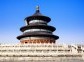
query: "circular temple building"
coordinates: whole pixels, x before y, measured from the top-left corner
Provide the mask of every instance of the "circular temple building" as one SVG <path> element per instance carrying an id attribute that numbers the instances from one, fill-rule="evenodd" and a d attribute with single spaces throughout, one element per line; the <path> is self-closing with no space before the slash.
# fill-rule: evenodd
<path id="1" fill-rule="evenodd" d="M 28 43 L 55 43 L 55 39 L 56 41 L 59 37 L 55 35 L 53 35 L 53 32 L 57 29 L 54 27 L 46 24 L 52 20 L 48 17 L 41 14 L 39 10 L 39 6 L 36 7 L 36 12 L 31 16 L 25 18 L 26 26 L 21 27 L 20 30 L 24 33 L 16 38 L 19 39 L 21 43 L 25 44 Z"/>

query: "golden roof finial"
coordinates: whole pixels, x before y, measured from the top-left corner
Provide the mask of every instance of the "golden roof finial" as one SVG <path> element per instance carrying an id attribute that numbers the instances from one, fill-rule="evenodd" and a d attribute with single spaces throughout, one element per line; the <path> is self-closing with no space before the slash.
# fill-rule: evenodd
<path id="1" fill-rule="evenodd" d="M 39 10 L 39 6 L 36 6 L 36 10 Z"/>

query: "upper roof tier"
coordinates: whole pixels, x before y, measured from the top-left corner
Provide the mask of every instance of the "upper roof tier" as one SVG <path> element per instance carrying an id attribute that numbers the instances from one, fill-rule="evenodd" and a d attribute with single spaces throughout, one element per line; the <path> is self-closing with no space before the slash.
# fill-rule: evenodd
<path id="1" fill-rule="evenodd" d="M 42 20 L 48 22 L 50 22 L 51 19 L 49 17 L 45 16 L 40 13 L 39 6 L 36 7 L 36 12 L 31 16 L 26 17 L 25 20 L 29 22 L 29 21 L 34 20 Z"/>

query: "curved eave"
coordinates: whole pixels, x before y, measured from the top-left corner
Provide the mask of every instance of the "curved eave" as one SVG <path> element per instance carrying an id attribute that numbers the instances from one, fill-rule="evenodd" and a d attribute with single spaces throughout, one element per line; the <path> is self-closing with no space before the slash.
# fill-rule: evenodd
<path id="1" fill-rule="evenodd" d="M 37 16 L 30 16 L 25 18 L 25 20 L 29 22 L 29 21 L 34 20 L 42 20 L 48 22 L 50 22 L 51 19 L 49 17 L 45 16 L 39 16 L 41 15 Z"/>
<path id="2" fill-rule="evenodd" d="M 56 39 L 55 40 L 59 39 L 59 37 L 55 35 L 49 34 L 38 34 L 32 33 L 34 34 L 27 34 L 18 36 L 18 37 L 16 38 L 20 40 L 21 38 L 30 37 L 48 37 Z"/>
<path id="3" fill-rule="evenodd" d="M 56 28 L 52 26 L 44 25 L 30 25 L 26 26 L 22 27 L 21 26 L 20 31 L 24 32 L 25 30 L 32 29 L 46 29 L 52 31 L 52 32 L 56 30 Z"/>

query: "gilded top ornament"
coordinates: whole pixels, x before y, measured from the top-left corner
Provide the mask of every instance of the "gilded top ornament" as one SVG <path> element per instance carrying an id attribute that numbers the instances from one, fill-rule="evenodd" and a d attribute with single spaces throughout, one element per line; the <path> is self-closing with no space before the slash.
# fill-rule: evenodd
<path id="1" fill-rule="evenodd" d="M 39 10 L 39 6 L 36 6 L 36 10 Z"/>

